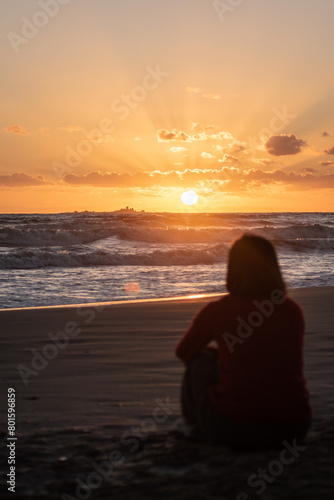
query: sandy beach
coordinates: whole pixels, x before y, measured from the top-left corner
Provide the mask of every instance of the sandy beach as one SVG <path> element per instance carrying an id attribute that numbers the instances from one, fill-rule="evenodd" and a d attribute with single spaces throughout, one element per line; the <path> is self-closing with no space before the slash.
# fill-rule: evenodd
<path id="1" fill-rule="evenodd" d="M 183 367 L 174 355 L 175 345 L 197 311 L 208 301 L 218 297 L 204 297 L 155 301 L 28 309 L 0 311 L 1 330 L 0 349 L 2 372 L 1 383 L 1 453 L 6 459 L 2 468 L 1 497 L 22 499 L 89 498 L 146 499 L 150 498 L 197 499 L 213 498 L 246 500 L 255 498 L 270 499 L 334 499 L 332 475 L 334 468 L 334 341 L 333 336 L 334 314 L 334 287 L 293 289 L 289 294 L 303 306 L 306 319 L 305 369 L 314 415 L 314 421 L 303 450 L 296 451 L 293 463 L 278 468 L 271 481 L 264 482 L 264 489 L 249 486 L 247 479 L 261 467 L 275 470 L 271 465 L 280 456 L 278 451 L 259 453 L 236 453 L 224 447 L 218 448 L 180 438 L 173 429 L 173 421 L 180 416 L 179 395 Z M 8 388 L 14 388 L 16 397 L 16 494 L 9 493 L 3 479 L 8 472 L 6 439 L 7 435 L 6 401 Z"/>

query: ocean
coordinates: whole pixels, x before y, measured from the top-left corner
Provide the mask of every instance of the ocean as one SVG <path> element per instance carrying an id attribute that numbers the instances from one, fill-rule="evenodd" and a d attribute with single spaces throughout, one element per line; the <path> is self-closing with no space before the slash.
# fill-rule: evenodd
<path id="1" fill-rule="evenodd" d="M 0 214 L 0 267 L 1 273 L 0 308 L 28 307 L 169 297 L 200 294 L 225 292 L 227 257 L 231 243 L 244 232 L 250 232 L 266 237 L 275 245 L 287 287 L 329 286 L 334 284 L 333 264 L 334 260 L 334 213 L 169 213 L 76 212 L 56 214 Z"/>

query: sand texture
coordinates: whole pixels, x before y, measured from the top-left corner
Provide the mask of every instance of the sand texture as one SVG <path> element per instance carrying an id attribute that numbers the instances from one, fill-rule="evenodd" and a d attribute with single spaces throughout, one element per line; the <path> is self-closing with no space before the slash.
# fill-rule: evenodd
<path id="1" fill-rule="evenodd" d="M 289 455 L 295 459 L 291 463 L 279 466 L 280 451 L 253 453 L 236 453 L 225 447 L 214 447 L 197 440 L 184 440 L 173 429 L 173 421 L 180 416 L 179 395 L 183 367 L 174 356 L 175 345 L 197 311 L 213 297 L 126 304 L 103 304 L 103 308 L 91 305 L 81 309 L 77 306 L 0 311 L 1 329 L 1 448 L 1 498 L 32 499 L 81 498 L 112 499 L 247 499 L 334 499 L 334 331 L 334 287 L 292 290 L 291 295 L 303 306 L 307 325 L 305 352 L 305 367 L 314 415 L 314 422 L 303 449 Z M 6 400 L 9 386 L 16 390 L 16 494 L 9 493 L 5 484 L 8 467 Z M 256 474 L 259 468 L 272 470 L 271 481 L 262 481 L 257 487 L 248 485 L 249 476 Z"/>

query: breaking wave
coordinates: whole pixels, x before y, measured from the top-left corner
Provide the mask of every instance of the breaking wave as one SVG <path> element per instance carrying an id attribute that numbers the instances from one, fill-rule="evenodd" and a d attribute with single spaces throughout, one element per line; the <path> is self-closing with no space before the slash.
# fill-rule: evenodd
<path id="1" fill-rule="evenodd" d="M 0 269 L 36 269 L 50 267 L 79 267 L 102 266 L 183 266 L 200 264 L 205 265 L 209 265 L 220 262 L 226 261 L 228 249 L 226 245 L 219 245 L 205 250 L 195 250 L 182 248 L 164 251 L 162 250 L 156 250 L 149 253 L 115 253 L 105 250 L 91 249 L 87 247 L 85 252 L 81 247 L 81 251 L 63 249 L 45 248 L 15 249 L 6 254 L 0 254 Z"/>
<path id="2" fill-rule="evenodd" d="M 285 227 L 262 226 L 249 229 L 239 227 L 229 228 L 216 226 L 210 227 L 180 227 L 176 226 L 152 227 L 149 223 L 140 225 L 127 225 L 122 222 L 116 225 L 97 224 L 74 228 L 41 228 L 43 227 L 33 228 L 6 226 L 0 229 L 0 247 L 21 247 L 70 246 L 90 243 L 111 237 L 115 237 L 125 241 L 135 241 L 149 243 L 229 243 L 245 232 L 251 232 L 267 238 L 274 241 L 295 240 L 305 241 L 310 240 L 334 239 L 334 227 L 316 224 L 293 225 Z"/>

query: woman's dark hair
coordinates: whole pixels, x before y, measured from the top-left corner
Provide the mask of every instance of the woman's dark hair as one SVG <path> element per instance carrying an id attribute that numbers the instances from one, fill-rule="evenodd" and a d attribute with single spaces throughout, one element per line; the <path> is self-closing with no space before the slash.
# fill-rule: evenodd
<path id="1" fill-rule="evenodd" d="M 259 236 L 245 233 L 242 237 L 235 241 L 230 250 L 229 255 L 227 279 L 227 289 L 232 294 L 246 297 L 259 298 L 269 298 L 271 294 L 274 290 L 280 290 L 284 295 L 286 292 L 286 287 L 282 277 L 274 247 L 269 241 Z"/>

